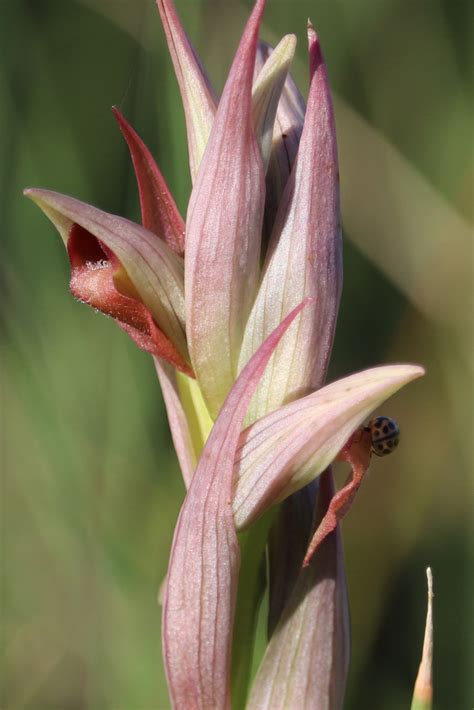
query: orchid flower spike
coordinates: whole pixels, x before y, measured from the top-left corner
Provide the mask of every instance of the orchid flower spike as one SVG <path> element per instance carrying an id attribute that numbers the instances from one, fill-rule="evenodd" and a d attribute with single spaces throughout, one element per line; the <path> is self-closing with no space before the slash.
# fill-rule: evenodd
<path id="1" fill-rule="evenodd" d="M 416 365 L 389 365 L 373 368 L 325 385 L 342 287 L 342 259 L 336 130 L 327 70 L 316 31 L 308 22 L 309 89 L 306 104 L 288 71 L 295 51 L 296 37 L 287 34 L 274 50 L 258 38 L 266 0 L 257 0 L 244 30 L 221 96 L 217 97 L 171 0 L 156 0 L 183 101 L 193 186 L 184 222 L 164 178 L 146 145 L 116 107 L 113 112 L 129 149 L 137 180 L 143 224 L 139 225 L 58 193 L 37 188 L 24 191 L 52 221 L 62 237 L 71 265 L 70 289 L 75 297 L 112 318 L 144 350 L 153 355 L 187 492 L 175 531 L 167 580 L 163 586 L 163 650 L 171 700 L 175 708 L 210 710 L 234 706 L 263 709 L 313 707 L 336 710 L 342 706 L 349 656 L 349 618 L 339 522 L 351 505 L 374 452 L 390 442 L 375 419 L 366 431 L 363 424 L 388 397 L 424 372 Z M 266 585 L 269 591 L 269 644 L 250 692 L 250 671 L 258 608 Z M 353 467 L 350 480 L 336 493 L 329 465 L 339 456 Z"/>

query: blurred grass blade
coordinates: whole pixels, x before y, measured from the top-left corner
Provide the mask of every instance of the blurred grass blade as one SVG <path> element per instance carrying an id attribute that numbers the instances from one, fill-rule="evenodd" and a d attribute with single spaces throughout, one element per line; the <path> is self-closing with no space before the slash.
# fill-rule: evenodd
<path id="1" fill-rule="evenodd" d="M 356 244 L 409 299 L 417 307 L 434 322 L 448 327 L 460 336 L 469 325 L 470 309 L 459 308 L 459 294 L 470 290 L 472 260 L 465 258 L 471 252 L 472 233 L 468 224 L 459 214 L 406 158 L 343 100 L 334 98 L 335 110 L 338 122 L 341 182 L 341 202 L 343 206 L 343 220 L 348 234 Z M 364 165 L 363 179 L 360 179 L 360 165 Z"/>
<path id="2" fill-rule="evenodd" d="M 427 613 L 423 646 L 422 657 L 415 685 L 412 703 L 411 710 L 431 710 L 432 706 L 433 686 L 432 668 L 433 652 L 433 612 L 432 608 L 433 600 L 433 584 L 431 568 L 427 568 L 428 598 Z"/>

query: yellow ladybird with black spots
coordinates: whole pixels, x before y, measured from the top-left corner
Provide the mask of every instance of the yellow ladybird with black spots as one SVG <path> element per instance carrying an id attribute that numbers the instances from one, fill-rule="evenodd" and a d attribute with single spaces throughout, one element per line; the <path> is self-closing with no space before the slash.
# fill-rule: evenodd
<path id="1" fill-rule="evenodd" d="M 384 456 L 392 452 L 399 445 L 400 431 L 399 426 L 394 419 L 384 416 L 379 416 L 371 419 L 368 423 L 367 429 L 370 433 L 371 439 L 371 451 L 378 456 Z"/>

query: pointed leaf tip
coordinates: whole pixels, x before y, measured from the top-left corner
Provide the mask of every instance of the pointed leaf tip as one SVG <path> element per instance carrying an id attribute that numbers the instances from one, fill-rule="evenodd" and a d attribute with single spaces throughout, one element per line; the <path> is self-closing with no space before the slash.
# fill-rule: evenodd
<path id="1" fill-rule="evenodd" d="M 305 110 L 305 103 L 291 75 L 288 72 L 278 105 L 272 143 L 272 151 L 266 177 L 266 191 L 264 233 L 265 244 L 270 237 L 284 189 L 288 181 L 297 153 L 303 127 Z M 260 40 L 258 48 L 257 61 L 259 68 L 272 53 L 271 46 Z"/>
<path id="2" fill-rule="evenodd" d="M 288 311 L 305 296 L 315 296 L 313 307 L 306 310 L 298 326 L 287 333 L 274 356 L 272 365 L 265 373 L 250 407 L 247 422 L 254 421 L 282 404 L 320 387 L 324 381 L 333 341 L 342 283 L 342 246 L 340 225 L 339 180 L 335 125 L 329 85 L 324 65 L 317 60 L 316 43 L 312 34 L 310 44 L 310 89 L 302 133 L 295 162 L 281 199 L 275 220 L 263 271 L 263 278 L 246 326 L 240 356 L 240 364 L 245 363 L 265 336 L 279 321 L 280 313 Z"/>
<path id="3" fill-rule="evenodd" d="M 291 34 L 285 36 L 269 56 L 254 83 L 252 91 L 252 106 L 255 128 L 260 147 L 265 168 L 267 168 L 271 155 L 275 121 L 281 95 L 296 48 L 296 36 Z"/>
<path id="4" fill-rule="evenodd" d="M 186 123 L 191 177 L 194 182 L 206 146 L 213 122 L 217 101 L 206 73 L 182 25 L 174 4 L 171 0 L 157 0 L 157 4 L 179 87 L 182 99 Z"/>
<path id="5" fill-rule="evenodd" d="M 431 568 L 429 566 L 426 571 L 427 579 L 427 612 L 423 645 L 422 657 L 414 689 L 411 710 L 431 710 L 433 695 L 433 670 L 432 672 L 433 659 L 433 580 Z"/>
<path id="6" fill-rule="evenodd" d="M 260 269 L 260 247 L 265 191 L 264 170 L 253 123 L 251 91 L 258 33 L 264 2 L 259 0 L 247 23 L 225 85 L 189 204 L 187 223 L 185 273 L 186 305 L 186 328 L 192 362 L 211 416 L 215 417 L 236 377 L 238 360 L 244 328 L 257 291 Z M 279 311 L 289 313 L 290 308 Z"/>
<path id="7" fill-rule="evenodd" d="M 118 108 L 114 106 L 112 111 L 128 146 L 133 163 L 138 186 L 143 226 L 156 234 L 168 244 L 172 250 L 181 255 L 184 251 L 185 224 L 179 212 L 172 195 L 151 153 L 132 126 L 128 122 Z"/>

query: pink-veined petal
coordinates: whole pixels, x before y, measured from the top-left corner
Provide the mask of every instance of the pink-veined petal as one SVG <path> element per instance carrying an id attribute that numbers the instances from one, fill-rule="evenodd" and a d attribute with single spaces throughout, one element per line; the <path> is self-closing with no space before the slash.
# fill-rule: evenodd
<path id="1" fill-rule="evenodd" d="M 260 419 L 243 432 L 235 461 L 236 487 L 233 502 L 233 507 L 237 529 L 246 528 L 269 507 L 306 485 L 325 469 L 335 458 L 351 435 L 380 404 L 406 384 L 424 374 L 422 367 L 411 365 L 392 365 L 370 369 L 339 380 L 301 399 L 284 406 Z"/>
<path id="2" fill-rule="evenodd" d="M 271 234 L 281 197 L 291 172 L 297 153 L 303 127 L 306 107 L 305 102 L 292 77 L 288 73 L 279 101 L 273 133 L 272 149 L 266 177 L 266 198 L 264 224 L 264 235 L 267 242 Z M 258 46 L 256 66 L 261 67 L 268 59 L 273 51 L 272 47 L 264 42 L 260 41 Z"/>
<path id="3" fill-rule="evenodd" d="M 127 144 L 131 155 L 138 185 L 143 226 L 164 240 L 172 250 L 181 255 L 184 253 L 184 245 L 185 225 L 167 185 L 151 153 L 133 128 L 117 108 L 113 106 L 112 110 Z"/>
<path id="4" fill-rule="evenodd" d="M 276 113 L 279 105 L 281 95 L 296 48 L 296 37 L 292 35 L 286 35 L 269 55 L 261 70 L 254 81 L 252 91 L 252 107 L 254 124 L 262 155 L 263 162 L 266 170 L 269 162 L 272 148 Z"/>
<path id="5" fill-rule="evenodd" d="M 251 89 L 257 37 L 265 0 L 258 0 L 245 29 L 226 84 L 190 200 L 187 222 L 185 271 L 186 305 L 186 329 L 191 360 L 211 416 L 215 417 L 237 375 L 237 365 L 244 327 L 257 291 L 260 266 L 260 244 L 265 190 L 263 166 L 252 120 Z"/>
<path id="6" fill-rule="evenodd" d="M 206 146 L 213 122 L 217 102 L 209 80 L 205 71 L 181 24 L 180 20 L 172 0 L 157 0 L 157 3 L 180 90 L 185 114 L 188 142 L 189 157 L 191 177 L 194 182 Z"/>
<path id="7" fill-rule="evenodd" d="M 247 710 L 286 710 L 290 708 L 326 710 L 341 710 L 347 675 L 350 647 L 349 614 L 340 530 L 335 530 L 324 542 L 308 568 L 300 570 L 295 585 L 271 638 L 254 682 Z M 316 524 L 322 516 L 334 492 L 334 486 L 330 471 L 326 471 L 320 478 Z"/>
<path id="8" fill-rule="evenodd" d="M 163 643 L 168 682 L 174 707 L 189 710 L 219 710 L 230 707 L 230 654 L 240 556 L 232 511 L 233 461 L 245 412 L 257 383 L 275 347 L 285 331 L 304 305 L 300 304 L 285 319 L 263 344 L 242 372 L 229 393 L 204 448 L 177 523 L 170 560 L 163 616 Z"/>
<path id="9" fill-rule="evenodd" d="M 174 345 L 184 359 L 188 361 L 187 348 L 184 327 L 184 298 L 183 259 L 168 247 L 166 243 L 151 232 L 128 220 L 105 212 L 71 197 L 47 190 L 39 189 L 27 189 L 23 193 L 36 202 L 57 228 L 67 247 L 73 225 L 79 225 L 109 250 L 119 262 L 121 268 L 114 271 L 114 282 L 117 289 L 125 295 L 131 295 L 140 299 L 151 313 L 158 326 Z"/>
<path id="10" fill-rule="evenodd" d="M 273 133 L 270 154 L 264 157 L 267 165 L 266 182 L 266 193 L 263 228 L 262 233 L 262 251 L 264 256 L 266 251 L 283 191 L 289 178 L 294 161 L 296 157 L 303 127 L 305 110 L 305 102 L 298 89 L 291 75 L 287 73 L 283 87 L 279 95 L 277 111 L 273 126 Z M 264 67 L 271 59 L 274 49 L 262 40 L 258 41 L 255 65 L 253 95 L 258 84 L 260 73 L 264 71 Z"/>
<path id="11" fill-rule="evenodd" d="M 289 401 L 321 386 L 324 381 L 333 340 L 340 295 L 342 277 L 339 202 L 339 186 L 335 128 L 327 74 L 316 35 L 310 26 L 309 31 L 310 68 L 312 77 L 304 126 L 295 163 L 280 205 L 270 243 L 262 283 L 245 332 L 239 364 L 241 368 L 265 337 L 281 319 L 281 315 L 306 296 L 314 296 L 314 301 L 297 324 L 293 324 L 272 358 L 252 402 L 247 419 L 249 423 Z"/>
<path id="12" fill-rule="evenodd" d="M 195 455 L 187 420 L 179 395 L 176 382 L 176 374 L 173 368 L 167 363 L 155 357 L 155 365 L 163 395 L 173 442 L 180 466 L 186 488 L 189 487 L 196 465 Z"/>

